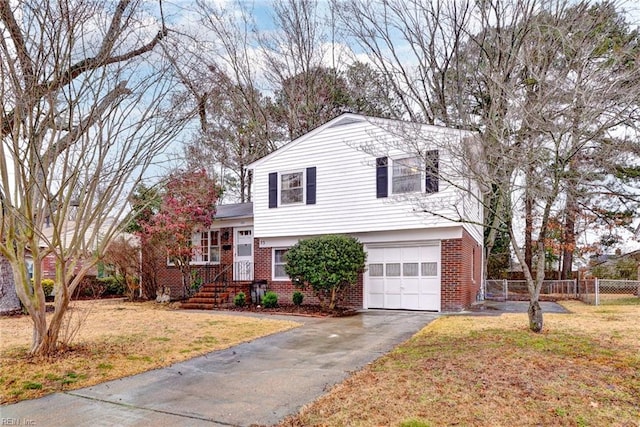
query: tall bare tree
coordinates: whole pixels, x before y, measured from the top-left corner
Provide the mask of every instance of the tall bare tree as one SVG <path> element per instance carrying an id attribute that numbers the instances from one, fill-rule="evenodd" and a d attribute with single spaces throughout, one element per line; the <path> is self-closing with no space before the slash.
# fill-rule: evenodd
<path id="1" fill-rule="evenodd" d="M 529 317 L 531 330 L 542 330 L 542 314 L 538 300 L 545 271 L 545 247 L 551 222 L 573 196 L 586 203 L 594 203 L 588 194 L 602 194 L 613 186 L 616 171 L 604 165 L 637 162 L 638 103 L 640 86 L 636 35 L 630 34 L 624 25 L 617 25 L 613 33 L 607 23 L 613 16 L 586 2 L 521 0 L 472 2 L 463 0 L 443 1 L 379 2 L 348 0 L 339 3 L 343 26 L 372 58 L 376 67 L 393 85 L 405 109 L 405 115 L 413 120 L 444 124 L 477 131 L 480 143 L 475 148 L 448 146 L 447 150 L 456 154 L 461 174 L 467 173 L 484 187 L 487 197 L 484 201 L 487 212 L 485 226 L 489 228 L 487 245 L 490 249 L 499 230 L 508 230 L 512 248 L 524 270 L 530 293 Z M 633 189 L 617 185 L 615 195 L 634 198 Z M 526 247 L 532 247 L 533 266 L 526 258 Z M 619 10 L 615 2 L 601 7 Z M 421 206 L 425 212 L 436 212 L 428 206 Z M 523 246 L 522 236 L 532 236 Z"/>
<path id="2" fill-rule="evenodd" d="M 4 195 L 0 219 L 0 251 L 11 263 L 18 295 L 33 321 L 32 354 L 49 355 L 58 350 L 59 335 L 72 294 L 84 276 L 104 253 L 114 235 L 118 232 L 128 196 L 147 170 L 183 127 L 186 118 L 173 112 L 175 82 L 171 79 L 166 62 L 158 47 L 169 35 L 168 28 L 153 16 L 162 14 L 157 5 L 131 0 L 113 2 L 31 1 L 12 2 L 0 1 L 0 56 L 1 128 L 0 189 Z M 55 311 L 51 317 L 45 317 L 45 297 L 41 284 L 43 258 L 49 255 L 55 256 Z M 25 263 L 28 254 L 34 259 L 33 282 L 28 279 Z"/>
<path id="3" fill-rule="evenodd" d="M 199 25 L 196 32 L 187 28 L 188 37 L 181 44 L 198 46 L 185 52 L 181 49 L 174 49 L 169 53 L 174 59 L 175 66 L 187 90 L 186 94 L 195 102 L 199 114 L 200 130 L 194 133 L 186 148 L 189 168 L 207 167 L 211 173 L 218 175 L 227 195 L 231 192 L 233 197 L 242 202 L 251 201 L 251 175 L 247 165 L 274 150 L 282 138 L 271 117 L 271 100 L 263 92 L 266 84 L 259 70 L 262 68 L 254 19 L 248 6 L 242 2 L 220 5 L 212 1 L 198 0 L 196 9 Z"/>

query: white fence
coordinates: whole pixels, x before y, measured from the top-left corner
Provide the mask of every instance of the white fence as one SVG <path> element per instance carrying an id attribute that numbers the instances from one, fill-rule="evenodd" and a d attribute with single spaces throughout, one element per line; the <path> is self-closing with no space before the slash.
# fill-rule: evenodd
<path id="1" fill-rule="evenodd" d="M 599 279 L 575 280 L 544 280 L 542 286 L 540 296 L 548 296 L 554 299 L 579 299 L 586 303 L 597 305 L 603 300 L 627 297 L 640 296 L 640 281 Z M 510 300 L 529 300 L 529 294 L 526 280 L 485 280 L 485 298 L 491 300 L 505 301 Z"/>

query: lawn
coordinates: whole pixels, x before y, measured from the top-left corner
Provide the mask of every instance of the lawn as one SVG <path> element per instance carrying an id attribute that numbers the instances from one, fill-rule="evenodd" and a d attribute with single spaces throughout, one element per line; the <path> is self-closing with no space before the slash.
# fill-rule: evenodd
<path id="1" fill-rule="evenodd" d="M 74 336 L 70 349 L 50 359 L 30 358 L 28 354 L 32 328 L 29 317 L 0 317 L 0 404 L 38 397 L 57 391 L 75 389 L 165 366 L 213 351 L 222 349 L 263 336 L 292 328 L 300 325 L 294 322 L 238 316 L 216 312 L 196 312 L 173 310 L 165 306 L 154 303 L 130 303 L 119 300 L 74 301 L 68 328 L 63 328 L 63 335 Z"/>
<path id="2" fill-rule="evenodd" d="M 624 305 L 589 306 L 578 302 L 562 303 L 572 314 L 545 314 L 545 331 L 539 335 L 528 331 L 526 314 L 503 314 L 499 316 L 467 316 L 457 315 L 439 318 L 405 343 L 335 387 L 327 394 L 304 408 L 299 414 L 284 421 L 280 426 L 441 426 L 450 425 L 473 426 L 640 426 L 640 300 L 624 301 Z"/>

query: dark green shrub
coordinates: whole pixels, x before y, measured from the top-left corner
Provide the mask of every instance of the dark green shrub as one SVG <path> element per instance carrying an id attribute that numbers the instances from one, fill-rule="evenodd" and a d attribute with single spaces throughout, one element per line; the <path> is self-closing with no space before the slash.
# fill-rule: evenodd
<path id="1" fill-rule="evenodd" d="M 54 288 L 54 280 L 50 279 L 42 279 L 41 283 L 45 296 L 51 296 Z"/>
<path id="2" fill-rule="evenodd" d="M 244 307 L 246 304 L 246 297 L 245 293 L 241 292 L 240 292 L 234 296 L 234 302 L 235 306 L 242 307 Z"/>
<path id="3" fill-rule="evenodd" d="M 267 291 L 263 297 L 262 300 L 262 305 L 266 308 L 273 308 L 277 307 L 277 305 L 278 297 L 276 293 L 272 291 Z"/>
<path id="4" fill-rule="evenodd" d="M 323 307 L 333 310 L 342 299 L 346 290 L 357 283 L 358 276 L 364 269 L 366 258 L 366 254 L 361 243 L 356 238 L 340 235 L 326 235 L 300 241 L 286 252 L 285 256 L 286 262 L 285 271 L 295 285 L 304 289 L 307 285 L 311 286 Z"/>
<path id="5" fill-rule="evenodd" d="M 295 291 L 292 296 L 292 300 L 294 305 L 299 306 L 302 304 L 304 297 L 304 295 L 299 291 Z"/>
<path id="6" fill-rule="evenodd" d="M 126 285 L 124 279 L 120 276 L 109 276 L 96 279 L 98 283 L 104 287 L 104 295 L 123 295 L 126 289 Z"/>

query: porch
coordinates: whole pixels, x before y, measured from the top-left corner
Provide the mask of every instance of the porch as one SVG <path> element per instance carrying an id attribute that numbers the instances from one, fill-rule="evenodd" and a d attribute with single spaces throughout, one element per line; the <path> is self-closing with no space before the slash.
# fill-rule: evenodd
<path id="1" fill-rule="evenodd" d="M 236 261 L 228 264 L 196 266 L 192 271 L 192 282 L 198 287 L 198 291 L 185 302 L 181 303 L 180 308 L 187 309 L 212 309 L 233 304 L 235 296 L 242 291 L 248 300 L 261 297 L 267 284 L 254 280 L 254 263 L 250 261 Z"/>

